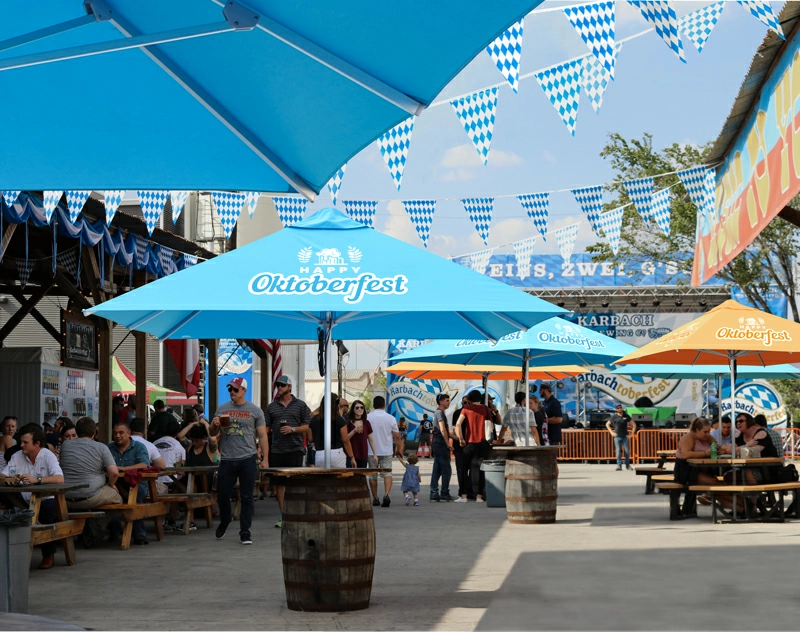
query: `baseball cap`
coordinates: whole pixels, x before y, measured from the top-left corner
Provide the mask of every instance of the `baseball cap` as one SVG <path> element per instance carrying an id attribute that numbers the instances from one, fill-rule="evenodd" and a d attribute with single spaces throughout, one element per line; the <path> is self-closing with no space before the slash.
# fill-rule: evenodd
<path id="1" fill-rule="evenodd" d="M 436 402 L 437 404 L 441 402 L 442 400 L 446 398 L 450 398 L 450 395 L 446 393 L 438 393 L 436 397 Z"/>
<path id="2" fill-rule="evenodd" d="M 43 427 L 53 429 L 54 427 L 54 423 L 50 420 L 45 420 L 43 423 Z"/>
<path id="3" fill-rule="evenodd" d="M 248 389 L 248 384 L 246 379 L 241 377 L 236 377 L 231 380 L 228 384 L 229 386 L 233 386 L 237 388 Z"/>
<path id="4" fill-rule="evenodd" d="M 287 375 L 281 375 L 280 377 L 275 380 L 275 384 L 292 385 L 292 383 L 291 378 Z"/>

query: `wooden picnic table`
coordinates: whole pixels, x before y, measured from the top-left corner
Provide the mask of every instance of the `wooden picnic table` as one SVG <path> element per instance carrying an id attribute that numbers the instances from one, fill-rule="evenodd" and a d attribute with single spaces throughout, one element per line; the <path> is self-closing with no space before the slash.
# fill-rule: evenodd
<path id="1" fill-rule="evenodd" d="M 216 503 L 216 494 L 209 489 L 207 475 L 218 470 L 218 465 L 210 466 L 177 466 L 165 469 L 160 472 L 146 475 L 150 495 L 153 502 L 176 502 L 186 505 L 186 513 L 183 532 L 185 536 L 189 534 L 194 515 L 194 509 L 204 509 L 207 528 L 212 528 L 212 505 Z M 177 480 L 174 476 L 186 474 L 186 493 L 179 493 L 159 494 L 156 483 L 158 478 L 165 475 Z M 195 485 L 199 480 L 199 486 Z"/>
<path id="2" fill-rule="evenodd" d="M 30 508 L 34 513 L 32 520 L 31 547 L 54 541 L 62 541 L 67 565 L 74 565 L 76 561 L 73 537 L 82 533 L 85 523 L 85 517 L 70 517 L 66 502 L 66 492 L 90 487 L 87 483 L 49 484 L 11 485 L 0 485 L 0 494 L 13 504 L 25 509 Z M 57 522 L 46 525 L 39 524 L 38 519 L 42 500 L 51 496 L 55 498 Z M 27 505 L 16 495 L 22 493 L 31 493 L 30 501 Z"/>
<path id="3" fill-rule="evenodd" d="M 657 468 L 663 469 L 667 459 L 671 457 L 675 457 L 677 450 L 661 450 L 656 452 L 656 454 L 659 458 Z"/>

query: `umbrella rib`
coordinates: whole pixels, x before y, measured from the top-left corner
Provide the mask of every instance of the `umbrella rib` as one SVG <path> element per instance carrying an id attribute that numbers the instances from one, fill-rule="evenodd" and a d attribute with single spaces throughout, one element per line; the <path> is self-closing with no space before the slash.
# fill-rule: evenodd
<path id="1" fill-rule="evenodd" d="M 292 320 L 297 320 L 303 322 L 310 322 L 319 324 L 322 322 L 319 318 L 308 312 L 302 312 L 303 316 L 298 315 L 290 312 L 280 312 L 260 311 L 256 311 L 255 314 L 270 316 Z"/>
<path id="2" fill-rule="evenodd" d="M 172 328 L 168 330 L 165 334 L 159 337 L 159 342 L 162 342 L 178 332 L 182 328 L 198 315 L 201 312 L 198 310 L 192 312 Z"/>
<path id="3" fill-rule="evenodd" d="M 134 330 L 139 327 L 145 324 L 151 320 L 163 314 L 164 312 L 165 311 L 158 311 L 152 312 L 146 316 L 126 326 L 126 328 L 130 330 Z M 86 314 L 90 314 L 95 310 L 86 310 Z"/>
<path id="4" fill-rule="evenodd" d="M 350 312 L 336 319 L 337 324 L 344 322 L 351 322 L 373 318 L 389 316 L 398 313 L 396 312 L 377 312 L 373 313 L 369 312 Z"/>
<path id="5" fill-rule="evenodd" d="M 529 330 L 529 327 L 507 315 L 503 313 L 496 312 L 492 312 L 493 315 L 510 324 L 516 327 L 521 331 L 525 332 Z"/>
<path id="6" fill-rule="evenodd" d="M 461 318 L 472 327 L 486 339 L 493 343 L 497 343 L 497 339 L 490 334 L 483 328 L 462 312 L 454 312 Z"/>
<path id="7" fill-rule="evenodd" d="M 0 52 L 33 42 L 89 24 L 95 23 L 96 19 L 94 15 L 87 15 L 53 25 L 16 37 L 0 41 Z"/>

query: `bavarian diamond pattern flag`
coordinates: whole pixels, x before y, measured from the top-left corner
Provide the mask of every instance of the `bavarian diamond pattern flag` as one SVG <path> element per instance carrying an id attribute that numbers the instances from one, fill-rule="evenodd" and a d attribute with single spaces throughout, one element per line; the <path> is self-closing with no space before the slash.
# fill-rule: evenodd
<path id="1" fill-rule="evenodd" d="M 758 19 L 772 30 L 776 32 L 781 38 L 786 39 L 779 23 L 773 12 L 769 2 L 762 0 L 737 0 L 739 4 L 748 9 L 752 15 Z"/>
<path id="2" fill-rule="evenodd" d="M 1 192 L 7 206 L 10 207 L 15 203 L 21 191 L 17 190 L 17 191 L 5 190 Z"/>
<path id="3" fill-rule="evenodd" d="M 249 218 L 252 219 L 258 203 L 260 199 L 261 193 L 259 192 L 245 192 L 245 202 L 247 206 L 248 210 Z"/>
<path id="4" fill-rule="evenodd" d="M 172 218 L 173 224 L 177 222 L 182 211 L 183 210 L 188 199 L 189 191 L 176 190 L 174 191 L 170 191 L 170 199 L 172 211 Z"/>
<path id="5" fill-rule="evenodd" d="M 373 222 L 377 206 L 377 201 L 355 201 L 347 200 L 343 202 L 345 211 L 350 218 L 370 228 L 374 228 Z"/>
<path id="6" fill-rule="evenodd" d="M 485 245 L 487 245 L 493 212 L 493 198 L 473 198 L 469 199 L 461 199 L 467 213 L 476 230 L 481 237 Z"/>
<path id="7" fill-rule="evenodd" d="M 49 224 L 53 215 L 55 209 L 59 203 L 63 193 L 62 191 L 43 191 L 43 207 L 47 223 Z"/>
<path id="8" fill-rule="evenodd" d="M 488 162 L 488 156 L 491 144 L 497 101 L 497 88 L 491 88 L 450 102 L 485 166 Z"/>
<path id="9" fill-rule="evenodd" d="M 622 206 L 602 214 L 601 213 L 599 224 L 603 231 L 605 236 L 608 241 L 614 255 L 618 255 L 621 236 L 621 231 L 623 215 L 625 206 Z"/>
<path id="10" fill-rule="evenodd" d="M 469 266 L 472 270 L 484 275 L 494 250 L 493 248 L 470 254 Z"/>
<path id="11" fill-rule="evenodd" d="M 217 211 L 217 215 L 222 225 L 227 239 L 230 239 L 232 232 L 235 227 L 245 202 L 245 193 L 231 192 L 212 191 L 211 196 Z"/>
<path id="12" fill-rule="evenodd" d="M 411 136 L 413 131 L 415 117 L 413 116 L 394 127 L 377 139 L 377 143 L 381 154 L 388 168 L 393 181 L 398 191 L 400 190 L 405 166 L 407 159 Z"/>
<path id="13" fill-rule="evenodd" d="M 704 177 L 704 205 L 702 210 L 704 223 L 710 226 L 716 213 L 716 172 L 715 168 L 707 168 Z"/>
<path id="14" fill-rule="evenodd" d="M 77 277 L 78 263 L 78 253 L 79 249 L 77 246 L 58 253 L 56 259 L 57 264 L 65 268 L 73 277 Z"/>
<path id="15" fill-rule="evenodd" d="M 702 52 L 704 46 L 714 27 L 717 23 L 724 8 L 724 2 L 717 2 L 683 16 L 679 20 L 679 29 L 694 45 L 699 52 Z"/>
<path id="16" fill-rule="evenodd" d="M 579 228 L 579 224 L 577 223 L 557 229 L 555 232 L 557 243 L 562 257 L 565 262 L 569 263 L 573 252 Z"/>
<path id="17" fill-rule="evenodd" d="M 294 197 L 275 197 L 273 200 L 279 217 L 284 227 L 291 226 L 299 222 L 303 219 L 306 210 L 307 202 L 306 198 Z"/>
<path id="18" fill-rule="evenodd" d="M 106 225 L 110 226 L 113 219 L 125 195 L 125 190 L 106 190 L 104 193 L 104 204 L 106 220 Z"/>
<path id="19" fill-rule="evenodd" d="M 607 2 L 578 5 L 564 8 L 563 11 L 567 18 L 587 45 L 595 58 L 600 62 L 601 66 L 613 80 L 616 55 L 615 50 L 615 18 L 614 1 Z"/>
<path id="20" fill-rule="evenodd" d="M 162 272 L 165 275 L 172 274 L 175 270 L 175 262 L 173 256 L 173 250 L 160 245 L 155 248 L 157 253 L 159 262 L 161 266 Z"/>
<path id="21" fill-rule="evenodd" d="M 135 235 L 133 236 L 135 256 L 135 266 L 137 269 L 141 269 L 149 263 L 150 251 L 148 247 L 149 243 L 148 241 Z"/>
<path id="22" fill-rule="evenodd" d="M 546 241 L 547 226 L 549 209 L 549 193 L 535 193 L 533 194 L 526 194 L 518 196 L 518 199 L 544 240 Z"/>
<path id="23" fill-rule="evenodd" d="M 519 73 L 522 49 L 523 25 L 524 20 L 520 18 L 520 21 L 514 24 L 489 45 L 486 50 L 515 93 L 518 93 Z"/>
<path id="24" fill-rule="evenodd" d="M 196 265 L 198 261 L 198 256 L 184 253 L 182 254 L 183 266 L 184 269 Z"/>
<path id="25" fill-rule="evenodd" d="M 23 259 L 16 259 L 16 264 L 19 276 L 20 284 L 23 290 L 25 288 L 30 277 L 33 268 L 36 261 Z"/>
<path id="26" fill-rule="evenodd" d="M 436 200 L 408 200 L 403 202 L 404 207 L 415 230 L 426 248 L 429 237 L 436 205 Z"/>
<path id="27" fill-rule="evenodd" d="M 583 58 L 582 64 L 581 85 L 584 92 L 596 113 L 599 113 L 602 104 L 605 91 L 613 79 L 605 68 L 602 62 L 592 55 L 588 55 Z M 614 47 L 613 54 L 615 60 L 622 47 L 623 43 L 619 43 Z"/>
<path id="28" fill-rule="evenodd" d="M 151 235 L 158 222 L 167 200 L 169 196 L 169 191 L 161 190 L 139 190 L 137 193 L 148 232 Z"/>
<path id="29" fill-rule="evenodd" d="M 652 177 L 647 177 L 623 183 L 624 188 L 639 214 L 647 224 L 652 218 L 651 209 L 654 182 Z"/>
<path id="30" fill-rule="evenodd" d="M 556 110 L 569 131 L 574 137 L 580 96 L 582 61 L 578 59 L 567 63 L 557 65 L 539 72 L 535 76 L 537 81 Z"/>
<path id="31" fill-rule="evenodd" d="M 517 264 L 517 276 L 521 281 L 530 276 L 531 266 L 531 256 L 533 255 L 537 237 L 532 237 L 527 239 L 512 243 Z"/>
<path id="32" fill-rule="evenodd" d="M 686 63 L 682 42 L 679 31 L 677 17 L 674 10 L 669 1 L 638 0 L 627 0 L 630 4 L 640 9 L 642 16 L 653 25 L 657 35 L 661 37 L 664 41 L 682 62 Z"/>
<path id="33" fill-rule="evenodd" d="M 706 200 L 706 190 L 705 179 L 706 167 L 700 166 L 677 172 L 677 176 L 685 188 L 690 198 L 697 208 L 700 213 L 705 208 Z"/>
<path id="34" fill-rule="evenodd" d="M 344 164 L 332 177 L 327 184 L 327 186 L 331 196 L 332 202 L 335 206 L 337 202 L 339 192 L 341 188 L 344 175 L 346 170 L 347 164 Z"/>
<path id="35" fill-rule="evenodd" d="M 91 191 L 73 191 L 75 190 L 66 192 L 67 205 L 69 210 L 70 221 L 74 224 L 81 212 L 83 207 L 88 199 Z"/>
<path id="36" fill-rule="evenodd" d="M 671 196 L 669 187 L 658 191 L 653 194 L 651 209 L 651 215 L 661 231 L 665 236 L 669 237 L 670 233 L 671 215 Z"/>
<path id="37" fill-rule="evenodd" d="M 586 215 L 596 235 L 601 238 L 599 227 L 599 218 L 602 211 L 602 186 L 598 185 L 596 186 L 588 187 L 572 190 L 573 195 L 583 211 Z"/>

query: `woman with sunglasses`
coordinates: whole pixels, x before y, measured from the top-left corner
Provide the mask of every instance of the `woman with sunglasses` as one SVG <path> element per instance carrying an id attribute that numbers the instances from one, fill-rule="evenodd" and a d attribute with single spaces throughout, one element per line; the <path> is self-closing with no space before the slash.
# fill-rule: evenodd
<path id="1" fill-rule="evenodd" d="M 377 453 L 372 435 L 373 430 L 371 425 L 367 418 L 366 408 L 363 402 L 359 400 L 355 400 L 350 409 L 348 416 L 347 430 L 351 443 L 357 467 L 362 468 L 368 467 L 368 443 L 372 448 L 373 455 Z M 377 457 L 373 457 L 377 468 Z"/>
<path id="2" fill-rule="evenodd" d="M 330 402 L 332 423 L 331 434 L 331 468 L 344 468 L 348 466 L 348 460 L 353 461 L 353 452 L 346 426 L 347 422 L 338 412 L 339 399 L 337 394 L 332 393 Z M 316 452 L 314 465 L 324 468 L 324 408 L 325 402 L 323 397 L 317 413 L 311 418 L 310 427 Z"/>
<path id="3" fill-rule="evenodd" d="M 748 413 L 741 412 L 736 415 L 736 429 L 740 434 L 734 439 L 738 448 L 745 447 L 760 450 L 760 458 L 775 458 L 779 456 L 774 444 L 765 430 L 756 424 L 754 417 Z M 762 468 L 747 468 L 745 472 L 747 484 L 760 484 L 764 482 Z M 775 468 L 767 468 L 771 479 L 782 466 Z"/>

